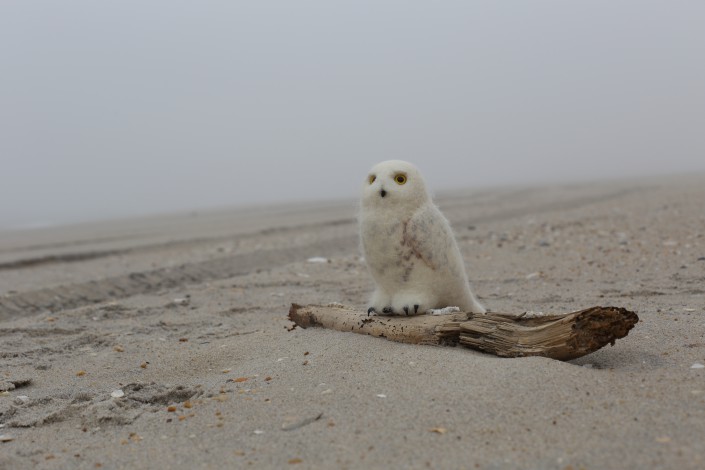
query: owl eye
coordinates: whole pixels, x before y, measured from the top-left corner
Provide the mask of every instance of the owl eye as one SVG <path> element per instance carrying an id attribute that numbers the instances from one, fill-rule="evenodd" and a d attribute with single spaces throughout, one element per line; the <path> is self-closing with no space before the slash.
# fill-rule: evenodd
<path id="1" fill-rule="evenodd" d="M 374 175 L 369 175 L 368 179 L 368 183 L 371 184 L 373 184 L 375 182 L 376 178 L 376 176 Z"/>
<path id="2" fill-rule="evenodd" d="M 407 182 L 407 178 L 406 175 L 402 174 L 397 174 L 396 176 L 395 174 L 394 180 L 397 184 L 402 185 L 403 185 Z"/>

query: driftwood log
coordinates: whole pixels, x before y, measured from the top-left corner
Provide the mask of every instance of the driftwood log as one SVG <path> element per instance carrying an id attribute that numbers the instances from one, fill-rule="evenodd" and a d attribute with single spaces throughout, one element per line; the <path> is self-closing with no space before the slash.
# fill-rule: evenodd
<path id="1" fill-rule="evenodd" d="M 541 356 L 565 361 L 577 358 L 593 352 L 626 336 L 639 320 L 636 313 L 618 307 L 594 307 L 566 314 L 518 315 L 491 313 L 483 315 L 468 313 L 457 313 L 435 316 L 427 315 L 409 316 L 368 316 L 365 312 L 334 304 L 326 306 L 292 304 L 288 317 L 299 327 L 320 327 L 375 336 L 403 343 L 435 345 L 460 345 L 483 352 L 503 357 Z"/>

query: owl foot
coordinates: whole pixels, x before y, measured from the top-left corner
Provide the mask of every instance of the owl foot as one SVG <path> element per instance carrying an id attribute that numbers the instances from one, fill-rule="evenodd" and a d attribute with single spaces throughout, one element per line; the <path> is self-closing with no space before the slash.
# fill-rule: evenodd
<path id="1" fill-rule="evenodd" d="M 403 309 L 406 315 L 408 316 L 410 313 L 410 307 L 408 306 L 404 306 Z M 413 312 L 414 314 L 418 313 L 419 306 L 418 304 L 414 304 L 413 308 Z"/>
<path id="2" fill-rule="evenodd" d="M 367 313 L 368 316 L 375 315 L 379 314 L 378 313 L 375 307 L 369 307 Z M 394 313 L 391 307 L 384 307 L 382 310 L 382 314 L 389 315 Z"/>
<path id="3" fill-rule="evenodd" d="M 405 315 L 410 315 L 418 313 L 419 309 L 419 305 L 415 304 L 413 307 L 413 312 L 409 306 L 404 306 L 402 309 Z M 381 314 L 386 315 L 390 315 L 401 314 L 401 312 L 396 311 L 391 307 L 384 307 Z M 368 316 L 374 315 L 378 315 L 379 313 L 375 307 L 369 307 L 367 311 Z"/>

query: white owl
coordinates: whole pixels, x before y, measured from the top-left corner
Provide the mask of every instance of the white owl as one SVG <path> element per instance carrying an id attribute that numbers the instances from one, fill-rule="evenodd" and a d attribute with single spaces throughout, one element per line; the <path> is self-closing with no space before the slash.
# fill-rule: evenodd
<path id="1" fill-rule="evenodd" d="M 359 221 L 362 247 L 367 265 L 377 285 L 367 313 L 390 314 L 416 314 L 455 305 L 465 312 L 486 313 L 471 291 L 462 258 L 449 223 L 432 201 L 420 173 L 414 165 L 404 161 L 393 160 L 379 163 L 371 169 L 363 189 Z"/>

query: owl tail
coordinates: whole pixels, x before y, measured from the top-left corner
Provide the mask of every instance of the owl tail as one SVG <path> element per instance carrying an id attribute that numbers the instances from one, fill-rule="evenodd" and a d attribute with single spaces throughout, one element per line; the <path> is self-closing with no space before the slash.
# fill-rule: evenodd
<path id="1" fill-rule="evenodd" d="M 470 298 L 468 304 L 468 311 L 474 313 L 480 314 L 484 314 L 487 312 L 486 311 L 485 307 L 481 304 L 479 302 L 472 293 L 470 291 L 469 296 Z"/>

